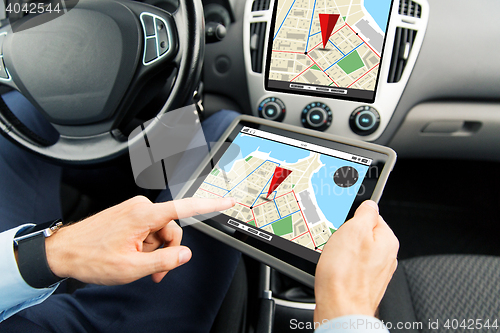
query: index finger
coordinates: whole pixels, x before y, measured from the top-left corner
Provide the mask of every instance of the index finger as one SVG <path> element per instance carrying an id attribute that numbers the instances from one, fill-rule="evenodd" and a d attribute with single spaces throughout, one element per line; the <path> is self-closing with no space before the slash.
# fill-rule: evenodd
<path id="1" fill-rule="evenodd" d="M 156 209 L 163 214 L 163 218 L 167 221 L 186 218 L 198 215 L 206 214 L 214 212 L 221 211 L 231 208 L 235 205 L 235 198 L 218 198 L 214 199 L 200 198 L 187 198 L 184 199 L 155 204 Z"/>

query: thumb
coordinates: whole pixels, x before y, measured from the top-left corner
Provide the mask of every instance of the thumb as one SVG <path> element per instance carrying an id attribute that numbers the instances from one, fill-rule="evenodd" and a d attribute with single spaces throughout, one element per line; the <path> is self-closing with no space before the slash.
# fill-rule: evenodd
<path id="1" fill-rule="evenodd" d="M 353 217 L 358 220 L 358 225 L 363 228 L 369 227 L 371 229 L 375 228 L 378 223 L 379 211 L 378 206 L 375 202 L 370 200 L 366 200 L 358 207 Z"/>
<path id="2" fill-rule="evenodd" d="M 137 254 L 138 267 L 141 271 L 141 275 L 144 276 L 151 275 L 157 273 L 166 272 L 184 264 L 190 260 L 192 255 L 191 251 L 188 247 L 182 246 L 174 246 L 170 247 L 160 248 L 151 252 L 142 252 Z"/>

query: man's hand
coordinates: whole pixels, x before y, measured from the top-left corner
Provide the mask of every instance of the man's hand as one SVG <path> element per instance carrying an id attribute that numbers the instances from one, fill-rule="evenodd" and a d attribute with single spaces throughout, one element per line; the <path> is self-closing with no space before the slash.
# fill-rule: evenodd
<path id="1" fill-rule="evenodd" d="M 182 230 L 174 220 L 228 209 L 236 204 L 233 198 L 219 199 L 186 199 L 154 204 L 146 198 L 138 196 L 112 207 L 80 222 L 63 228 L 46 240 L 46 250 L 48 263 L 54 274 L 61 277 L 71 277 L 87 283 L 106 285 L 127 284 L 152 273 L 152 280 L 159 283 L 169 271 L 189 261 L 192 255 L 190 249 L 180 245 L 182 237 Z"/>
<path id="2" fill-rule="evenodd" d="M 315 321 L 320 322 L 347 315 L 364 315 L 373 316 L 384 294 L 388 284 L 397 266 L 397 254 L 399 247 L 399 243 L 393 232 L 379 214 L 377 204 L 372 201 L 366 201 L 360 205 L 352 219 L 348 221 L 333 234 L 323 250 L 316 270 L 315 291 L 316 300 Z"/>

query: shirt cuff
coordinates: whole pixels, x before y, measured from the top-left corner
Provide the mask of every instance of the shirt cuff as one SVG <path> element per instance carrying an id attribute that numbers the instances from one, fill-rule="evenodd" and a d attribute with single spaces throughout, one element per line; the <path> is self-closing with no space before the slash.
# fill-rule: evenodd
<path id="1" fill-rule="evenodd" d="M 2 277 L 0 280 L 0 322 L 6 319 L 16 313 L 28 307 L 41 303 L 52 294 L 59 284 L 52 287 L 39 289 L 33 288 L 26 283 L 20 274 L 14 252 L 13 241 L 17 232 L 34 224 L 26 224 L 0 233 L 0 272 L 2 272 Z"/>
<path id="2" fill-rule="evenodd" d="M 355 333 L 353 332 L 360 333 L 360 332 L 367 333 L 387 333 L 389 332 L 383 323 L 383 322 L 376 318 L 364 315 L 350 315 L 336 318 L 322 323 L 322 324 L 314 333 Z"/>

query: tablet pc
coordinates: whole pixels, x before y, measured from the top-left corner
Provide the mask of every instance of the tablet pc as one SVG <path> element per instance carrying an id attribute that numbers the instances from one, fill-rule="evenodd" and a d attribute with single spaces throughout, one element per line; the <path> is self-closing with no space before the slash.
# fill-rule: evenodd
<path id="1" fill-rule="evenodd" d="M 378 202 L 390 172 L 394 165 L 397 156 L 392 149 L 373 144 L 341 138 L 319 132 L 247 116 L 240 116 L 229 127 L 211 153 L 198 168 L 194 175 L 177 197 L 200 197 L 205 198 L 234 197 L 237 203 L 233 208 L 210 216 L 197 216 L 189 222 L 194 227 L 312 287 L 314 283 L 315 268 L 323 248 L 331 235 L 347 220 L 352 217 L 355 210 L 362 201 L 369 199 Z"/>
<path id="2" fill-rule="evenodd" d="M 370 103 L 374 102 L 379 78 L 380 66 L 384 53 L 387 30 L 394 0 L 337 0 L 332 2 L 321 0 L 305 2 L 290 0 L 275 0 L 268 39 L 266 68 L 264 73 L 266 90 L 288 93 L 308 95 Z"/>

